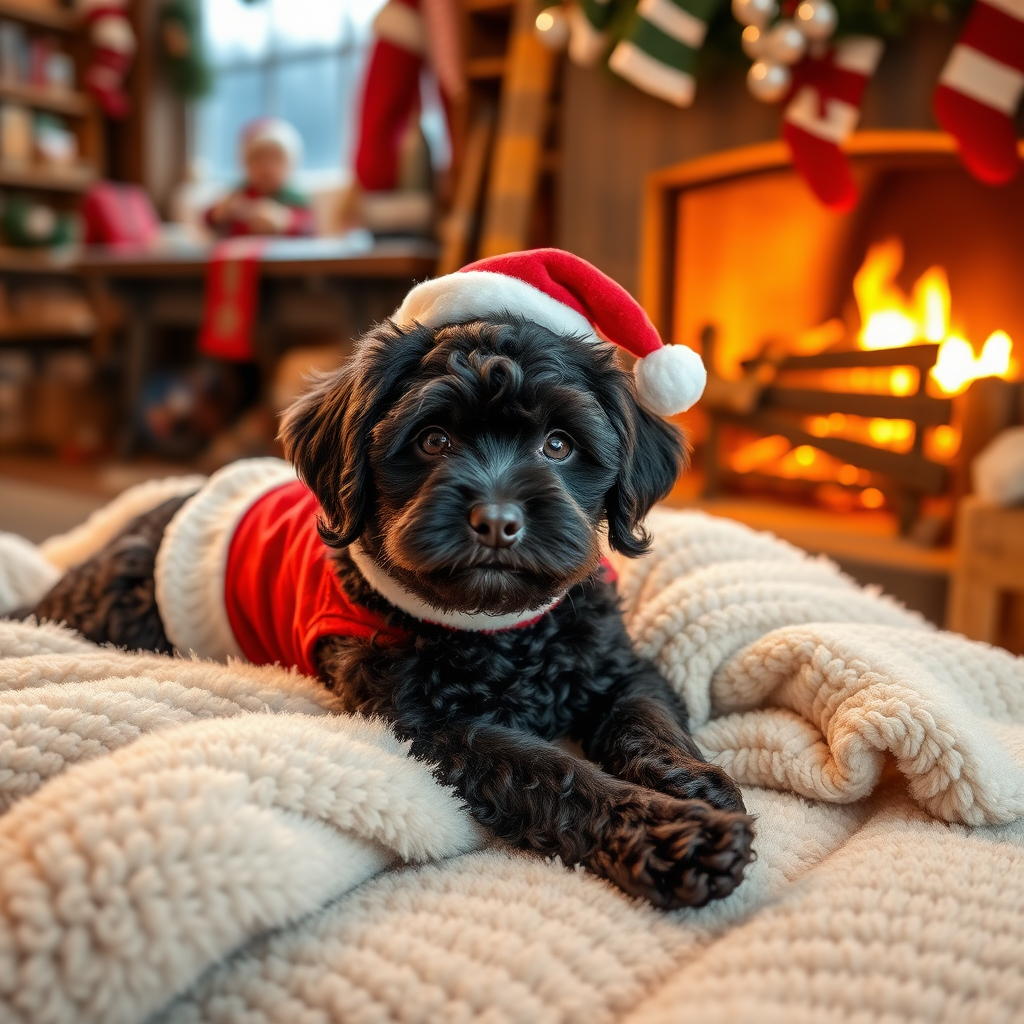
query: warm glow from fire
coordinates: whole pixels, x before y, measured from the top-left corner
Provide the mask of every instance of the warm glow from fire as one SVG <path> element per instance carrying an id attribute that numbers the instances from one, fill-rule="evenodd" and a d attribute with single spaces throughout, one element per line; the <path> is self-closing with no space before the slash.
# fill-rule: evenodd
<path id="1" fill-rule="evenodd" d="M 951 290 L 945 269 L 936 265 L 926 270 L 913 285 L 909 297 L 896 282 L 904 260 L 903 243 L 894 238 L 871 247 L 854 280 L 853 289 L 861 319 L 858 347 L 867 350 L 881 350 L 931 342 L 940 348 L 927 382 L 930 393 L 953 397 L 965 391 L 972 381 L 986 377 L 1013 379 L 1017 371 L 1011 338 L 1002 330 L 993 331 L 977 354 L 970 341 L 956 330 L 952 316 Z M 786 480 L 801 480 L 813 485 L 815 500 L 838 511 L 876 511 L 885 508 L 888 499 L 871 472 L 833 456 L 811 444 L 795 445 L 779 434 L 747 442 L 728 456 L 728 468 L 739 474 L 755 473 Z M 960 427 L 949 423 L 921 429 L 911 419 L 875 418 L 853 414 L 833 413 L 800 417 L 800 427 L 813 438 L 836 438 L 903 454 L 915 450 L 918 429 L 924 430 L 919 449 L 927 458 L 948 463 L 957 455 L 962 442 Z M 783 387 L 850 394 L 912 396 L 922 390 L 921 371 L 911 366 L 860 367 L 786 370 Z M 843 348 L 845 324 L 836 318 L 800 335 L 792 349 L 799 355 Z"/>
<path id="2" fill-rule="evenodd" d="M 903 262 L 903 247 L 899 239 L 893 238 L 871 247 L 854 280 L 853 288 L 862 323 L 858 341 L 862 348 L 870 350 L 905 347 L 916 342 L 938 343 L 940 347 L 937 362 L 929 375 L 942 394 L 955 395 L 964 391 L 973 380 L 994 375 L 1008 380 L 1012 375 L 1012 341 L 1003 330 L 992 332 L 978 356 L 966 339 L 951 330 L 951 294 L 945 270 L 937 266 L 928 269 L 917 279 L 909 299 L 895 281 Z M 912 394 L 914 388 L 913 373 L 907 368 L 896 368 L 889 373 L 892 393 L 899 395 Z"/>

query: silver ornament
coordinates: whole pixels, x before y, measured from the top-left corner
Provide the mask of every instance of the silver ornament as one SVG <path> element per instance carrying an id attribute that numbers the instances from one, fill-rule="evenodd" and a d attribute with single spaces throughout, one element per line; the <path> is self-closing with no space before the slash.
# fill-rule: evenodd
<path id="1" fill-rule="evenodd" d="M 570 33 L 570 26 L 564 9 L 560 6 L 553 6 L 543 10 L 536 16 L 534 28 L 535 34 L 539 41 L 547 48 L 554 51 L 563 51 L 568 44 Z"/>
<path id="2" fill-rule="evenodd" d="M 741 37 L 741 45 L 744 53 L 752 60 L 757 60 L 765 56 L 767 31 L 751 25 L 744 28 Z"/>
<path id="3" fill-rule="evenodd" d="M 798 28 L 809 41 L 817 42 L 829 39 L 834 33 L 838 25 L 838 13 L 836 7 L 828 0 L 802 0 L 795 12 L 794 20 Z"/>
<path id="4" fill-rule="evenodd" d="M 775 103 L 782 99 L 788 92 L 792 83 L 792 75 L 788 66 L 762 60 L 752 64 L 747 76 L 748 89 L 755 99 L 765 103 Z"/>
<path id="5" fill-rule="evenodd" d="M 777 0 L 732 0 L 732 12 L 735 19 L 741 24 L 764 28 L 775 16 L 779 10 Z"/>
<path id="6" fill-rule="evenodd" d="M 765 57 L 772 62 L 789 65 L 797 63 L 806 53 L 807 39 L 792 20 L 785 19 L 780 21 L 766 33 L 764 53 Z"/>

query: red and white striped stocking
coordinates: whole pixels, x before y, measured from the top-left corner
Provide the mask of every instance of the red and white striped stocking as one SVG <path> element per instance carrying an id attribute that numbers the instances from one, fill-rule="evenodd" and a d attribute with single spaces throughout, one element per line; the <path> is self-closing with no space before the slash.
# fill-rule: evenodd
<path id="1" fill-rule="evenodd" d="M 822 58 L 807 58 L 794 68 L 794 91 L 784 113 L 783 135 L 790 148 L 795 166 L 817 196 L 827 206 L 838 211 L 852 210 L 859 196 L 847 159 L 838 146 L 854 131 L 860 116 L 860 106 L 867 83 L 875 72 L 883 50 L 884 43 L 876 37 L 860 36 L 844 39 Z"/>
<path id="2" fill-rule="evenodd" d="M 964 28 L 943 69 L 933 99 L 935 114 L 940 125 L 957 139 L 964 164 L 975 177 L 988 184 L 1002 184 L 1015 177 L 1020 164 L 1013 118 L 1024 89 L 1024 0 L 976 0 Z"/>

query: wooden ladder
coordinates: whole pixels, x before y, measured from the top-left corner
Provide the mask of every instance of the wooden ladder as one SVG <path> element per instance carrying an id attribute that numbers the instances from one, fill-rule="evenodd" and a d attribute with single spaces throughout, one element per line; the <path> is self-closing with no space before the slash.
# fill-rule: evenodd
<path id="1" fill-rule="evenodd" d="M 555 102 L 558 56 L 543 46 L 534 36 L 535 0 L 459 0 L 462 19 L 468 97 L 453 117 L 454 150 L 458 157 L 453 205 L 442 229 L 441 274 L 453 272 L 472 258 L 496 255 L 550 242 L 553 201 L 552 171 L 557 164 Z"/>

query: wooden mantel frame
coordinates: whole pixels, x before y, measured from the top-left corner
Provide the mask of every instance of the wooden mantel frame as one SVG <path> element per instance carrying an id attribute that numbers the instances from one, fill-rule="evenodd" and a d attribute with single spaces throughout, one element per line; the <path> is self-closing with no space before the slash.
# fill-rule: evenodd
<path id="1" fill-rule="evenodd" d="M 650 174 L 645 181 L 641 250 L 639 300 L 664 338 L 671 338 L 671 292 L 674 273 L 676 222 L 679 194 L 687 190 L 792 167 L 788 146 L 781 140 L 719 152 L 671 166 Z M 958 161 L 956 141 L 948 134 L 925 131 L 866 131 L 853 134 L 841 148 L 855 163 L 866 162 L 882 164 L 886 167 L 919 167 L 923 169 L 957 165 Z M 1024 160 L 1024 140 L 1018 146 Z"/>

